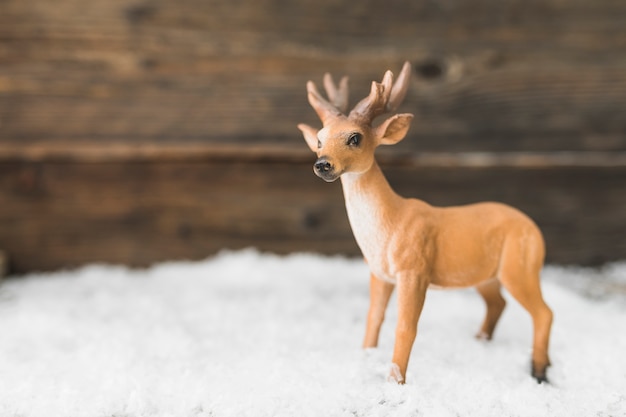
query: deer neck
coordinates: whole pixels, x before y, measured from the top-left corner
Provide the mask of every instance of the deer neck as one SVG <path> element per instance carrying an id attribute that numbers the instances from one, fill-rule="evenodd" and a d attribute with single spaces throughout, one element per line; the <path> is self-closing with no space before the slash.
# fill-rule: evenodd
<path id="1" fill-rule="evenodd" d="M 394 217 L 393 213 L 397 210 L 403 199 L 391 188 L 378 164 L 374 161 L 370 169 L 362 173 L 345 173 L 341 178 L 348 218 L 356 239 L 363 252 L 367 252 L 373 241 L 379 241 L 384 238 L 384 234 L 391 232 Z"/>

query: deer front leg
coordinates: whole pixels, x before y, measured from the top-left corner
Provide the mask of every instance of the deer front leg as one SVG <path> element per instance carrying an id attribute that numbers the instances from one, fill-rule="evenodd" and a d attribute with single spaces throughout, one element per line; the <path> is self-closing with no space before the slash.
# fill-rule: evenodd
<path id="1" fill-rule="evenodd" d="M 365 336 L 363 344 L 363 348 L 372 348 L 378 345 L 379 334 L 381 326 L 383 322 L 387 306 L 395 285 L 379 279 L 373 274 L 370 275 L 370 302 L 367 320 Z"/>
<path id="2" fill-rule="evenodd" d="M 417 274 L 406 274 L 398 277 L 398 321 L 396 329 L 396 337 L 391 369 L 389 377 L 390 381 L 402 384 L 406 383 L 406 372 L 412 347 L 417 333 L 417 325 L 423 306 L 428 283 Z"/>

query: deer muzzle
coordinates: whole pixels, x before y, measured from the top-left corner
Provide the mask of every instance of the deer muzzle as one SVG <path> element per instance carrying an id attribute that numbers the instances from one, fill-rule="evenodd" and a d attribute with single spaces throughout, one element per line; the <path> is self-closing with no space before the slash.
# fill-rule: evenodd
<path id="1" fill-rule="evenodd" d="M 314 163 L 314 171 L 317 176 L 323 179 L 328 182 L 334 181 L 340 176 L 336 174 L 333 164 L 325 157 L 321 157 Z"/>

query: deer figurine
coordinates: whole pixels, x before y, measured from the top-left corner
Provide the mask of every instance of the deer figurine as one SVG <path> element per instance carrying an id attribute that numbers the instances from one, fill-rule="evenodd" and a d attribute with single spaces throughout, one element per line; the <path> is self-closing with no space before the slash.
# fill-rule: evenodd
<path id="1" fill-rule="evenodd" d="M 374 157 L 375 149 L 380 145 L 392 145 L 404 139 L 413 118 L 413 114 L 396 114 L 377 124 L 372 123 L 376 117 L 396 110 L 404 98 L 409 86 L 411 67 L 407 61 L 394 84 L 391 71 L 386 72 L 381 83 L 373 82 L 370 93 L 348 113 L 348 80 L 345 76 L 337 86 L 329 74 L 324 75 L 324 86 L 329 100 L 323 98 L 312 81 L 307 82 L 308 101 L 324 124 L 320 131 L 306 124 L 298 125 L 310 149 L 317 154 L 314 173 L 328 183 L 341 178 L 348 218 L 355 238 L 370 269 L 370 302 L 363 348 L 376 347 L 386 308 L 394 287 L 397 287 L 398 319 L 389 380 L 402 384 L 406 382 L 406 373 L 420 315 L 428 288 L 456 288 L 474 286 L 486 303 L 486 316 L 476 337 L 489 341 L 506 304 L 500 290 L 503 285 L 531 316 L 534 330 L 531 369 L 531 374 L 539 383 L 547 382 L 548 346 L 553 313 L 543 300 L 540 285 L 540 272 L 544 262 L 545 248 L 541 232 L 531 219 L 516 209 L 500 203 L 488 202 L 452 207 L 434 207 L 421 200 L 402 198 L 391 188 Z"/>

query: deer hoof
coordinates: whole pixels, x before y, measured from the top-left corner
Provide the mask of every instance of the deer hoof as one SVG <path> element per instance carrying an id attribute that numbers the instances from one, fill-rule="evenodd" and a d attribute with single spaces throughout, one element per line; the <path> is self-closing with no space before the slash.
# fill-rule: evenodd
<path id="1" fill-rule="evenodd" d="M 392 363 L 389 375 L 387 379 L 388 382 L 395 383 L 401 385 L 405 384 L 404 378 L 401 373 L 400 369 L 398 365 L 394 363 Z"/>
<path id="2" fill-rule="evenodd" d="M 490 335 L 485 332 L 481 331 L 475 335 L 475 337 L 477 340 L 481 340 L 488 341 L 492 339 L 491 335 Z"/>
<path id="3" fill-rule="evenodd" d="M 549 381 L 547 377 L 547 366 L 539 367 L 537 366 L 533 363 L 531 367 L 531 373 L 532 377 L 536 380 L 538 384 L 549 384 Z"/>

